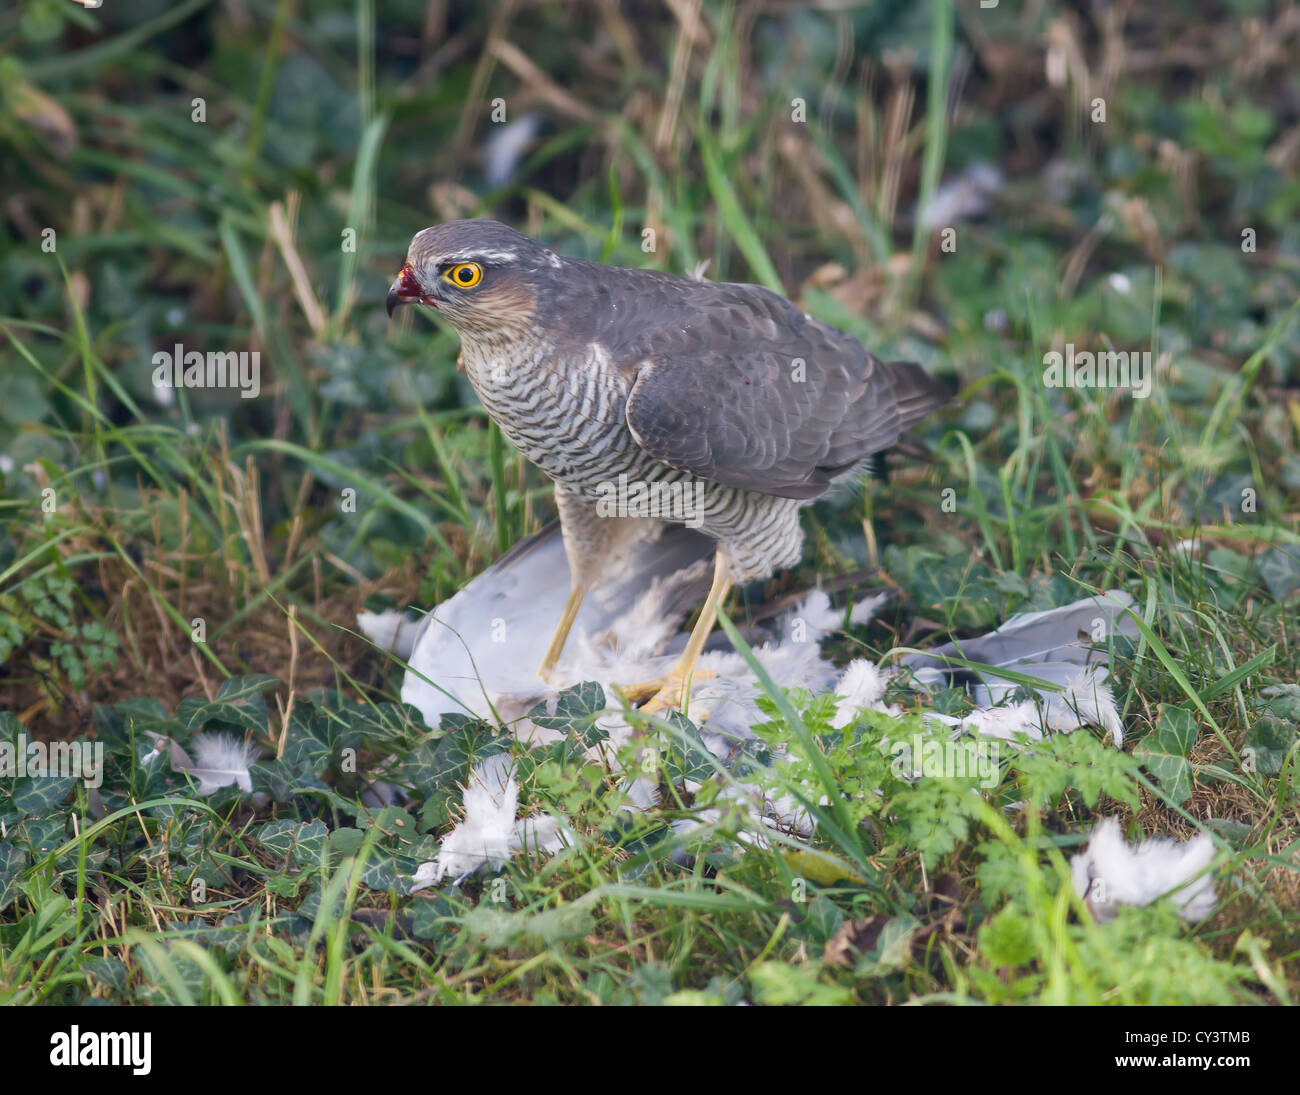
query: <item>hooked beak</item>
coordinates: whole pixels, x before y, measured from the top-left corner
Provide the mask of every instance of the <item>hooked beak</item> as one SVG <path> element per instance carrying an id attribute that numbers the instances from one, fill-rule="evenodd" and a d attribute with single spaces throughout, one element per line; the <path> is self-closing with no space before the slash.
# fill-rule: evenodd
<path id="1" fill-rule="evenodd" d="M 390 319 L 396 306 L 413 301 L 437 307 L 436 301 L 425 293 L 419 284 L 411 265 L 408 261 L 401 269 L 398 276 L 391 286 L 386 298 L 387 312 Z"/>

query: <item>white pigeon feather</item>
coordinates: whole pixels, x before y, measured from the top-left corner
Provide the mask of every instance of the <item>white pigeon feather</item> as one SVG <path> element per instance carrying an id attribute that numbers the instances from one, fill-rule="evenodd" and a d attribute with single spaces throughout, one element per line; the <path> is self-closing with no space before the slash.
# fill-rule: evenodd
<path id="1" fill-rule="evenodd" d="M 890 679 L 890 674 L 880 669 L 877 665 L 866 659 L 857 659 L 849 664 L 836 687 L 837 712 L 832 724 L 836 730 L 850 725 L 862 710 L 880 711 L 896 717 L 901 710 L 895 705 L 883 703 L 882 697 Z"/>
<path id="2" fill-rule="evenodd" d="M 1045 693 L 1043 721 L 1047 729 L 1069 733 L 1085 725 L 1094 725 L 1107 730 L 1116 748 L 1123 747 L 1124 729 L 1111 688 L 1105 682 L 1107 671 L 1100 667 L 1085 667 L 1066 680 L 1064 691 Z"/>
<path id="3" fill-rule="evenodd" d="M 191 763 L 177 765 L 173 754 L 173 766 L 188 773 L 199 780 L 198 795 L 206 796 L 223 787 L 235 784 L 246 794 L 253 791 L 250 768 L 253 758 L 251 745 L 241 738 L 230 734 L 214 732 L 199 735 L 189 744 L 194 758 Z"/>
<path id="4" fill-rule="evenodd" d="M 609 579 L 583 601 L 554 680 L 542 682 L 535 673 L 569 593 L 569 575 L 561 537 L 553 527 L 526 540 L 425 618 L 415 637 L 401 696 L 436 727 L 445 712 L 460 711 L 502 719 L 526 745 L 553 741 L 559 732 L 534 725 L 526 715 L 540 701 L 553 706 L 562 689 L 583 680 L 601 683 L 612 704 L 596 721 L 609 737 L 594 748 L 595 758 L 613 772 L 620 771 L 618 753 L 635 732 L 613 700 L 611 686 L 661 677 L 686 641 L 679 624 L 707 587 L 713 543 L 694 530 L 671 525 L 632 545 L 608 571 Z M 1064 690 L 1038 689 L 1035 699 L 1002 704 L 1019 685 L 993 674 L 975 673 L 970 692 L 977 709 L 963 720 L 929 713 L 958 732 L 1008 739 L 1020 732 L 1035 740 L 1048 730 L 1070 731 L 1088 723 L 1103 727 L 1119 746 L 1124 730 L 1100 660 L 1098 636 L 1134 633 L 1128 593 L 1110 592 L 1055 609 L 1015 616 L 987 635 L 898 660 L 922 683 L 945 686 L 971 678 L 967 670 L 957 679 L 944 656 L 950 654 L 1040 678 Z M 552 852 L 573 840 L 554 817 L 516 819 L 518 789 L 509 760 L 493 758 L 471 773 L 464 799 L 464 818 L 444 840 L 438 859 L 419 868 L 415 888 L 502 864 L 521 848 Z M 820 640 L 843 625 L 845 617 L 822 590 L 813 590 L 775 625 L 782 638 L 754 646 L 754 656 L 778 686 L 837 695 L 834 726 L 845 727 L 864 709 L 900 715 L 882 696 L 893 671 L 859 659 L 842 672 L 820 654 Z M 710 752 L 726 766 L 763 716 L 756 705 L 762 692 L 746 660 L 715 633 L 698 663 L 689 712 Z M 779 803 L 752 787 L 721 794 L 718 808 L 700 813 L 704 823 L 729 801 L 749 811 L 751 843 L 772 827 L 811 833 L 811 821 L 793 800 Z M 654 782 L 629 769 L 625 809 L 652 809 L 656 801 Z M 868 621 L 888 597 L 881 593 L 857 603 L 848 614 L 852 625 Z M 695 828 L 686 820 L 674 828 Z"/>
<path id="5" fill-rule="evenodd" d="M 519 789 L 513 758 L 506 754 L 498 754 L 486 759 L 472 769 L 463 793 L 463 819 L 442 842 L 436 860 L 420 864 L 413 877 L 411 893 L 449 878 L 460 880 L 481 870 L 500 870 L 514 853 L 523 851 L 553 854 L 576 842 L 574 834 L 559 818 L 549 815 L 516 819 Z"/>
<path id="6" fill-rule="evenodd" d="M 1182 918 L 1197 923 L 1211 914 L 1216 902 L 1213 876 L 1208 870 L 1216 854 L 1212 839 L 1204 832 L 1181 844 L 1169 838 L 1150 838 L 1132 847 L 1125 841 L 1117 818 L 1104 818 L 1097 823 L 1085 851 L 1071 858 L 1071 872 L 1075 889 L 1101 923 L 1112 921 L 1121 905 L 1145 906 L 1167 894 Z"/>

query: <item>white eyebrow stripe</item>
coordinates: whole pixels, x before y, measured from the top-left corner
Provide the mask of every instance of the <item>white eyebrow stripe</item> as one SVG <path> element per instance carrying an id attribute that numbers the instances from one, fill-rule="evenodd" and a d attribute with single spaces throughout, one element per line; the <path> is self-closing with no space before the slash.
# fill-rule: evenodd
<path id="1" fill-rule="evenodd" d="M 491 262 L 509 262 L 518 259 L 518 253 L 514 251 L 489 251 L 476 250 L 449 254 L 444 256 L 441 261 L 446 262 L 453 262 L 468 261 L 476 259 L 481 259 Z"/>

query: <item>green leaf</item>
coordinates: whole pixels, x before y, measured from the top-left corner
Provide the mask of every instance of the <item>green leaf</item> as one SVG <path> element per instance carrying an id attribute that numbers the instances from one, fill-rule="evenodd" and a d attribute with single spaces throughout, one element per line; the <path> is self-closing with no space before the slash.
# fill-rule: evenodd
<path id="1" fill-rule="evenodd" d="M 1279 684 L 1263 689 L 1261 695 L 1269 697 L 1267 707 L 1268 713 L 1291 722 L 1300 723 L 1300 684 Z"/>
<path id="2" fill-rule="evenodd" d="M 151 697 L 137 697 L 114 705 L 113 710 L 124 718 L 123 728 L 125 732 L 124 737 L 129 737 L 132 729 L 136 732 L 137 739 L 142 732 L 156 733 L 171 738 L 175 738 L 182 725 L 179 719 L 173 716 L 159 700 Z"/>
<path id="3" fill-rule="evenodd" d="M 361 884 L 372 890 L 405 893 L 410 884 L 414 865 L 408 857 L 395 855 L 374 849 L 370 854 L 362 869 L 360 879 Z"/>
<path id="4" fill-rule="evenodd" d="M 1287 756 L 1295 746 L 1297 739 L 1297 728 L 1292 723 L 1267 713 L 1258 719 L 1247 732 L 1243 743 L 1242 758 L 1247 771 L 1253 770 L 1264 776 L 1275 776 L 1279 774 Z"/>
<path id="5" fill-rule="evenodd" d="M 897 813 L 902 841 L 920 852 L 927 867 L 933 867 L 942 856 L 954 850 L 958 843 L 965 840 L 969 831 L 969 821 L 965 807 L 968 790 L 958 779 L 929 778 L 919 781 L 915 788 L 900 792 L 890 803 Z"/>
<path id="6" fill-rule="evenodd" d="M 440 737 L 422 742 L 408 757 L 402 766 L 403 774 L 427 800 L 440 790 L 448 790 L 455 784 L 464 784 L 471 766 L 488 757 L 509 750 L 514 739 L 500 733 L 491 724 L 477 720 L 457 720 L 459 726 Z M 451 721 L 449 717 L 443 720 L 445 726 Z"/>
<path id="7" fill-rule="evenodd" d="M 1258 559 L 1259 570 L 1265 584 L 1274 598 L 1281 603 L 1300 589 L 1300 547 L 1293 545 L 1273 547 Z"/>
<path id="8" fill-rule="evenodd" d="M 53 813 L 67 796 L 77 781 L 76 775 L 60 778 L 38 777 L 28 777 L 14 781 L 13 790 L 13 808 L 23 815 L 33 816 Z"/>
<path id="9" fill-rule="evenodd" d="M 356 854 L 360 847 L 365 836 L 361 829 L 354 827 L 341 827 L 331 832 L 329 838 L 331 857 L 335 862 Z"/>
<path id="10" fill-rule="evenodd" d="M 1030 926 L 1031 916 L 1024 908 L 1013 902 L 1009 904 L 983 925 L 978 932 L 979 949 L 994 968 L 1013 969 L 1027 965 L 1034 960 L 1038 951 Z"/>
<path id="11" fill-rule="evenodd" d="M 912 937 L 920 926 L 920 922 L 908 914 L 890 918 L 883 927 L 875 947 L 858 961 L 856 971 L 858 976 L 881 976 L 901 969 L 910 957 Z"/>
<path id="12" fill-rule="evenodd" d="M 716 772 L 719 763 L 704 743 L 699 728 L 678 710 L 670 709 L 662 716 L 671 728 L 671 733 L 664 735 L 667 740 L 667 745 L 662 758 L 662 765 L 668 781 L 674 785 L 686 780 L 703 782 Z"/>
<path id="13" fill-rule="evenodd" d="M 1070 787 L 1076 788 L 1087 807 L 1095 807 L 1102 793 L 1137 808 L 1139 801 L 1135 776 L 1139 766 L 1134 759 L 1086 731 L 1068 735 L 1057 735 L 1017 754 L 1013 760 L 1025 798 L 1041 807 L 1048 804 Z"/>
<path id="14" fill-rule="evenodd" d="M 321 866 L 330 832 L 322 820 L 315 819 L 308 823 L 303 823 L 286 820 L 272 821 L 253 831 L 251 835 L 266 850 L 285 859 L 288 865 L 298 867 L 312 867 Z"/>
<path id="15" fill-rule="evenodd" d="M 1194 714 L 1186 709 L 1162 704 L 1159 709 L 1156 728 L 1139 743 L 1133 754 L 1156 779 L 1173 804 L 1180 804 L 1190 796 L 1192 787 L 1192 775 L 1191 766 L 1187 758 L 1196 739 L 1198 730 Z"/>
<path id="16" fill-rule="evenodd" d="M 1241 682 L 1272 662 L 1276 653 L 1276 645 L 1268 648 L 1234 670 L 1226 674 L 1201 695 L 1202 700 L 1207 703 L 1217 696 L 1235 687 Z"/>
<path id="17" fill-rule="evenodd" d="M 259 674 L 228 680 L 222 684 L 215 699 L 210 703 L 192 697 L 181 700 L 177 706 L 176 717 L 187 730 L 196 730 L 210 722 L 220 722 L 259 732 L 266 731 L 268 724 L 267 704 L 261 693 L 278 682 L 276 678 Z"/>
<path id="18" fill-rule="evenodd" d="M 758 964 L 749 970 L 749 981 L 753 1002 L 762 1005 L 805 1005 L 812 1006 L 843 1005 L 851 1002 L 852 994 L 848 989 L 821 981 L 819 964 L 811 963 L 792 965 L 774 961 L 767 961 Z"/>
<path id="19" fill-rule="evenodd" d="M 128 979 L 126 965 L 120 958 L 109 956 L 84 958 L 79 964 L 81 972 L 88 978 L 102 985 L 113 989 L 120 993 L 126 990 Z"/>
<path id="20" fill-rule="evenodd" d="M 296 704 L 286 736 L 282 759 L 293 771 L 308 771 L 318 777 L 323 776 L 329 768 L 339 766 L 345 749 L 359 750 L 363 746 L 362 735 L 353 729 L 348 721 L 340 718 L 335 714 L 308 704 Z"/>
<path id="21" fill-rule="evenodd" d="M 608 732 L 595 725 L 595 720 L 606 711 L 606 698 L 602 687 L 597 682 L 583 682 L 562 692 L 557 699 L 554 714 L 548 713 L 546 702 L 538 704 L 529 713 L 529 719 L 540 727 L 557 731 L 574 738 L 589 749 L 608 738 Z"/>
<path id="22" fill-rule="evenodd" d="M 30 864 L 31 860 L 29 852 L 8 840 L 0 840 L 0 911 L 6 909 L 17 895 L 17 883 Z"/>

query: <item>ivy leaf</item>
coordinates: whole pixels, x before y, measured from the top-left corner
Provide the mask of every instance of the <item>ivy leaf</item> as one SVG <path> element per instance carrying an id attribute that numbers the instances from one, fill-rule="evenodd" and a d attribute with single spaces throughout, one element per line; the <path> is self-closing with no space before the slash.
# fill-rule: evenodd
<path id="1" fill-rule="evenodd" d="M 378 842 L 382 845 L 401 850 L 416 838 L 412 817 L 404 808 L 396 806 L 378 808 L 366 817 L 366 829 L 373 828 L 378 830 Z"/>
<path id="2" fill-rule="evenodd" d="M 23 815 L 34 816 L 54 812 L 67 796 L 77 781 L 76 775 L 60 778 L 38 777 L 34 776 L 16 780 L 13 787 L 13 808 Z"/>
<path id="3" fill-rule="evenodd" d="M 308 771 L 301 771 L 279 759 L 271 759 L 250 765 L 250 770 L 254 791 L 267 794 L 273 802 L 285 804 L 290 803 L 298 796 L 323 793 L 329 791 L 329 787 Z M 353 811 L 358 808 L 352 804 Z"/>
<path id="4" fill-rule="evenodd" d="M 165 706 L 157 699 L 150 697 L 137 697 L 114 705 L 114 712 L 123 718 L 118 725 L 122 737 L 128 740 L 134 735 L 138 741 L 145 733 L 154 733 L 170 738 L 175 738 L 182 725 L 179 719 L 170 714 Z M 102 739 L 104 735 L 102 727 L 99 735 Z"/>
<path id="5" fill-rule="evenodd" d="M 268 688 L 279 683 L 278 678 L 264 674 L 254 674 L 246 676 L 233 678 L 222 683 L 216 695 L 215 702 L 239 703 L 254 697 L 258 697 Z"/>
<path id="6" fill-rule="evenodd" d="M 430 891 L 427 899 L 414 902 L 412 913 L 412 934 L 419 939 L 434 940 L 454 935 L 461 910 L 454 904 L 444 891 Z"/>
<path id="7" fill-rule="evenodd" d="M 322 709 L 318 718 L 327 718 L 359 737 L 359 746 L 380 750 L 391 751 L 394 744 L 402 745 L 403 751 L 410 746 L 402 744 L 413 742 L 428 732 L 418 711 L 410 705 L 391 703 L 368 704 L 343 698 L 332 702 L 329 710 Z"/>
<path id="8" fill-rule="evenodd" d="M 440 790 L 449 790 L 454 783 L 464 784 L 471 767 L 488 757 L 509 750 L 513 739 L 499 732 L 491 724 L 478 720 L 465 720 L 440 738 L 425 741 L 410 754 L 402 766 L 403 774 L 427 800 Z"/>
<path id="9" fill-rule="evenodd" d="M 797 966 L 775 961 L 764 961 L 750 968 L 748 978 L 754 1003 L 762 1005 L 798 1005 L 821 1006 L 846 1004 L 853 998 L 849 989 L 822 980 L 818 964 L 809 962 Z"/>
<path id="10" fill-rule="evenodd" d="M 321 865 L 329 836 L 329 832 L 323 821 L 316 819 L 308 823 L 285 820 L 272 821 L 255 830 L 251 834 L 263 848 L 285 860 L 290 867 L 317 867 Z"/>
<path id="11" fill-rule="evenodd" d="M 0 840 L 0 911 L 6 909 L 17 895 L 18 881 L 29 866 L 31 859 L 29 852 L 25 849 L 8 840 Z"/>
<path id="12" fill-rule="evenodd" d="M 1279 684 L 1263 689 L 1261 694 L 1269 698 L 1267 706 L 1268 713 L 1277 717 L 1295 722 L 1300 722 L 1300 684 Z"/>
<path id="13" fill-rule="evenodd" d="M 360 847 L 365 836 L 361 829 L 354 827 L 340 827 L 330 833 L 329 842 L 332 860 L 336 862 L 356 854 Z"/>
<path id="14" fill-rule="evenodd" d="M 17 829 L 10 829 L 10 834 L 16 840 L 25 843 L 34 855 L 40 855 L 51 851 L 65 843 L 68 833 L 67 816 L 60 812 L 51 816 L 27 817 Z"/>
<path id="15" fill-rule="evenodd" d="M 1265 584 L 1275 599 L 1281 603 L 1300 588 L 1300 548 L 1295 545 L 1281 545 L 1271 549 L 1262 555 L 1258 561 L 1259 570 Z"/>
<path id="16" fill-rule="evenodd" d="M 908 914 L 887 919 L 882 929 L 875 947 L 861 957 L 856 966 L 856 974 L 861 977 L 878 976 L 890 973 L 902 968 L 911 956 L 912 938 L 920 927 L 920 922 Z"/>
<path id="17" fill-rule="evenodd" d="M 404 895 L 412 883 L 411 876 L 415 865 L 408 857 L 395 855 L 384 851 L 374 850 L 368 857 L 362 869 L 360 879 L 361 884 L 372 890 L 381 891 L 393 891 Z"/>
<path id="18" fill-rule="evenodd" d="M 1294 746 L 1297 738 L 1296 727 L 1284 719 L 1271 715 L 1264 715 L 1255 722 L 1245 736 L 1242 753 L 1243 763 L 1246 767 L 1266 776 L 1275 776 L 1279 774 L 1286 757 Z"/>
<path id="19" fill-rule="evenodd" d="M 261 693 L 278 682 L 277 678 L 261 674 L 230 679 L 222 684 L 215 699 L 211 703 L 195 698 L 182 699 L 177 705 L 176 716 L 186 730 L 196 730 L 210 722 L 219 722 L 258 732 L 266 731 L 268 723 L 267 703 Z"/>
<path id="20" fill-rule="evenodd" d="M 1183 803 L 1190 795 L 1192 787 L 1192 772 L 1188 756 L 1197 736 L 1198 729 L 1194 714 L 1186 709 L 1162 704 L 1159 708 L 1156 728 L 1141 741 L 1132 754 L 1156 779 L 1173 804 Z"/>
<path id="21" fill-rule="evenodd" d="M 699 728 L 678 710 L 671 709 L 662 716 L 674 729 L 675 733 L 663 735 L 667 740 L 662 762 L 665 775 L 669 783 L 676 785 L 685 780 L 703 782 L 715 773 L 718 762 L 704 743 Z"/>
<path id="22" fill-rule="evenodd" d="M 128 980 L 127 966 L 121 959 L 111 956 L 83 958 L 78 964 L 81 972 L 91 981 L 120 993 L 126 992 Z"/>
<path id="23" fill-rule="evenodd" d="M 606 698 L 602 687 L 597 682 L 583 682 L 562 692 L 557 699 L 554 714 L 548 713 L 546 702 L 538 704 L 529 714 L 529 719 L 540 727 L 557 731 L 575 739 L 588 749 L 609 738 L 607 731 L 595 725 L 595 721 L 606 709 Z"/>
<path id="24" fill-rule="evenodd" d="M 310 704 L 295 707 L 286 736 L 282 759 L 293 771 L 308 772 L 319 778 L 331 768 L 341 766 L 344 750 L 359 750 L 362 745 L 362 736 L 336 714 L 317 710 Z"/>

